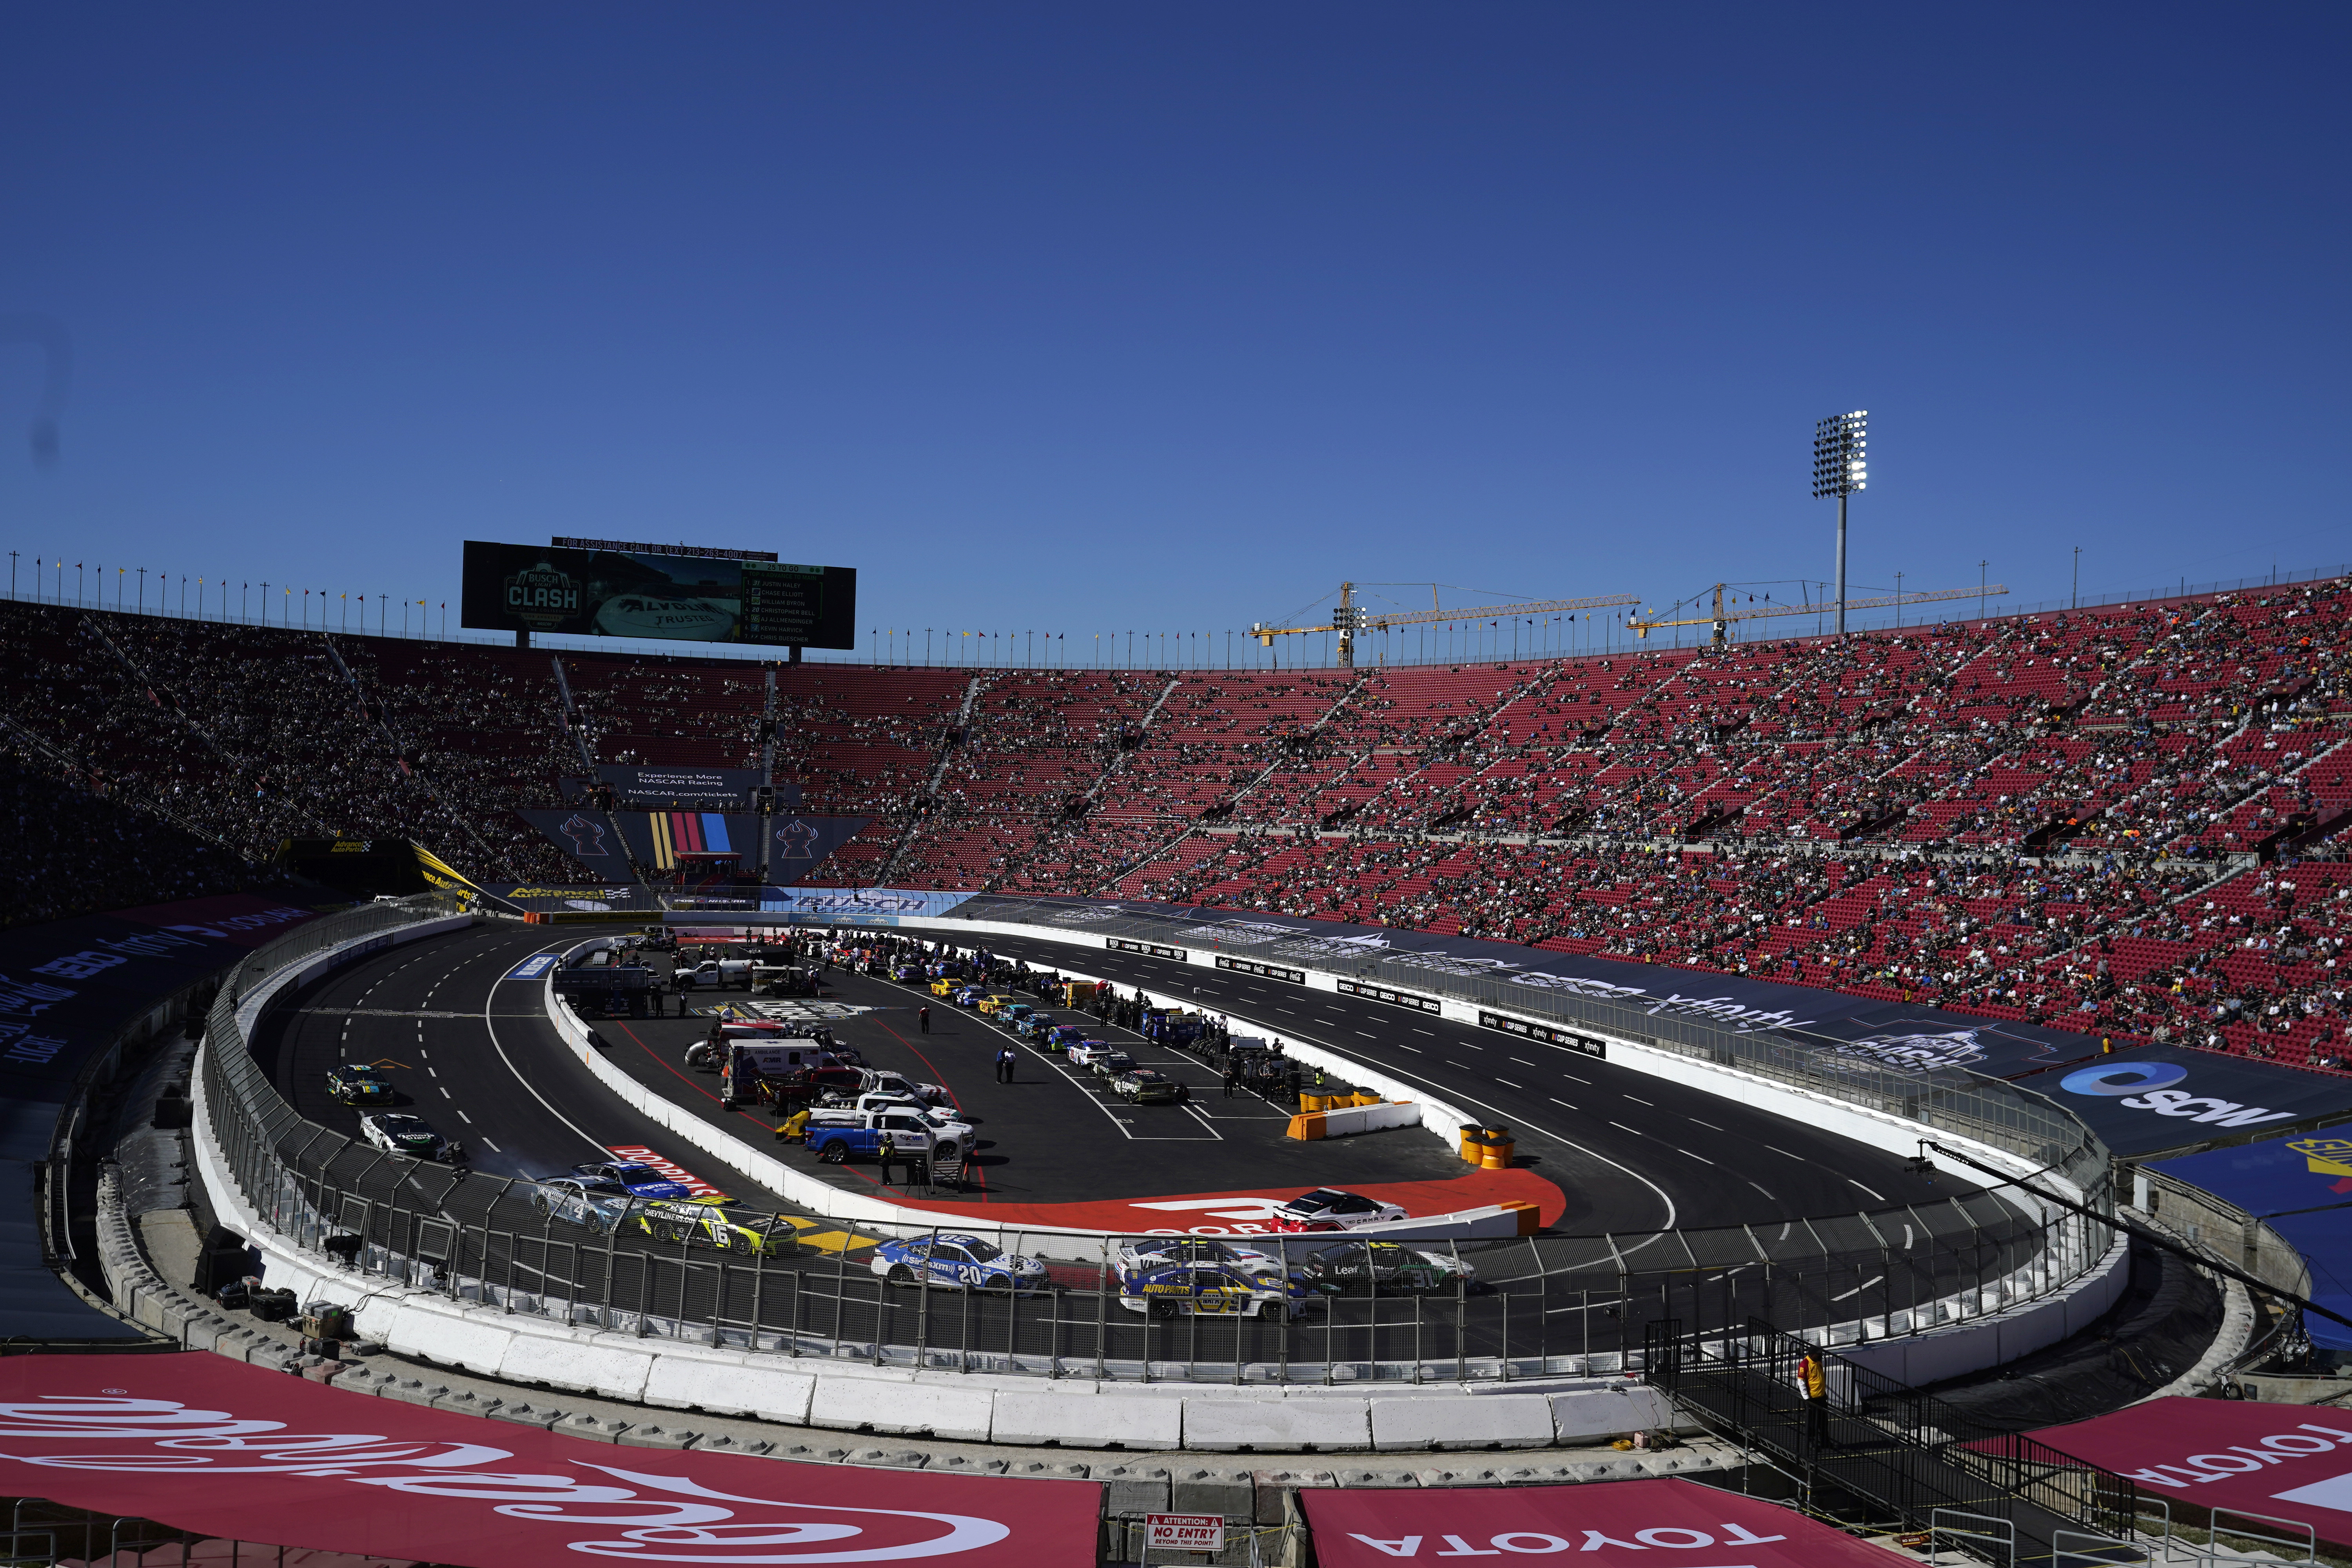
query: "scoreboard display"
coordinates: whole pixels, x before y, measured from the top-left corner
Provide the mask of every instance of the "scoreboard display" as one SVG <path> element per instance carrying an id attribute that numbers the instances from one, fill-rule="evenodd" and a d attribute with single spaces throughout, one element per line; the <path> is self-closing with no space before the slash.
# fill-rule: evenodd
<path id="1" fill-rule="evenodd" d="M 467 541 L 465 545 L 460 624 L 473 629 L 855 650 L 856 574 L 855 568 L 790 563 L 741 552 L 578 541 L 543 546 Z"/>

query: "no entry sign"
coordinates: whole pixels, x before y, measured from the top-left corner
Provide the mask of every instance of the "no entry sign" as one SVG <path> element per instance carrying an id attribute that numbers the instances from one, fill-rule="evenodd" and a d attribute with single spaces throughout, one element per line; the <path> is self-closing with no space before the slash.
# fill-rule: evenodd
<path id="1" fill-rule="evenodd" d="M 1223 1549 L 1225 1521 L 1221 1515 L 1156 1513 L 1146 1515 L 1148 1548 L 1154 1549 L 1217 1553 Z"/>

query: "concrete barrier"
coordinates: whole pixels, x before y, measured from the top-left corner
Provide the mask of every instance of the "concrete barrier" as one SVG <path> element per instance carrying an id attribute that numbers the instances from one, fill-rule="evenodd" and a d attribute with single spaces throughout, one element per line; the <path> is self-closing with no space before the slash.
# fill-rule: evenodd
<path id="1" fill-rule="evenodd" d="M 1307 1140 L 1351 1135 L 1420 1125 L 1423 1108 L 1419 1102 L 1385 1102 L 1378 1104 L 1299 1113 L 1292 1118 L 1288 1136 L 1294 1139 Z"/>

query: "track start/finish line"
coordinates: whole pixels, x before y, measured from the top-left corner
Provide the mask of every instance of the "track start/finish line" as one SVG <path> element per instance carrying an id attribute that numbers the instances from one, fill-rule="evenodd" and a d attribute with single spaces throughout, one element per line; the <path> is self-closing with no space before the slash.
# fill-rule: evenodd
<path id="1" fill-rule="evenodd" d="M 927 1562 L 947 1568 L 1018 1568 L 1095 1562 L 1100 1486 L 1091 1482 L 921 1474 L 622 1447 L 346 1392 L 202 1352 L 28 1356 L 0 1360 L 0 1475 L 12 1496 L 26 1496 L 227 1539 L 480 1568 L 575 1568 L 596 1560 L 714 1564 Z"/>

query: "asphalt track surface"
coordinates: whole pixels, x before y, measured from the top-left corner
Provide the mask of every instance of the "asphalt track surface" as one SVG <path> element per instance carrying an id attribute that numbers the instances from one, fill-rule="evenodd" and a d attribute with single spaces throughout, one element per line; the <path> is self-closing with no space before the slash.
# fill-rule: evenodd
<path id="1" fill-rule="evenodd" d="M 1275 1191 L 1287 1194 L 1322 1185 L 1357 1186 L 1403 1182 L 1459 1182 L 1469 1169 L 1435 1137 L 1410 1130 L 1355 1139 L 1302 1142 L 1287 1138 L 1290 1111 L 1253 1094 L 1223 1095 L 1220 1074 L 1199 1058 L 1076 1013 L 1047 1010 L 1185 1084 L 1193 1098 L 1181 1104 L 1131 1105 L 1109 1092 L 1108 1080 L 921 989 L 835 968 L 824 975 L 824 1000 L 814 1004 L 747 998 L 741 992 L 693 993 L 691 1005 L 703 1011 L 730 1005 L 822 1022 L 870 1063 L 942 1088 L 979 1135 L 962 1183 L 924 1195 L 976 1214 L 988 1205 L 1088 1204 L 1190 1194 Z M 597 1020 L 611 1061 L 650 1090 L 755 1143 L 772 1140 L 775 1114 L 756 1106 L 729 1111 L 717 1100 L 718 1075 L 684 1067 L 684 1049 L 708 1031 L 707 1017 Z M 887 1196 L 869 1163 L 824 1164 L 797 1150 L 775 1146 L 811 1178 L 870 1196 Z M 994 1055 L 1009 1047 L 1018 1058 L 1012 1083 L 997 1081 Z M 1165 1225 L 1168 1217 L 1138 1211 L 1129 1217 L 1136 1229 Z M 1470 1207 L 1484 1200 L 1474 1194 L 1442 1207 Z"/>
<path id="2" fill-rule="evenodd" d="M 1452 1363 L 1454 1358 L 1637 1347 L 1643 1321 L 1663 1315 L 1758 1313 L 1788 1326 L 1906 1304 L 2028 1259 L 2032 1236 L 1989 1231 L 1971 1264 L 1929 1256 L 1927 1237 L 1968 1235 L 1951 1193 L 1905 1176 L 1891 1157 L 1583 1058 L 1538 1079 L 1518 1043 L 1322 994 L 1191 972 L 1173 965 L 1041 943 L 1025 950 L 1032 962 L 1152 985 L 1359 1056 L 1510 1123 L 1582 1200 L 1587 1237 L 1613 1221 L 1618 1238 L 1462 1245 L 1480 1283 L 1457 1298 L 1353 1297 L 1313 1302 L 1306 1322 L 1285 1326 L 1253 1318 L 1147 1321 L 1102 1294 L 1083 1238 L 1045 1248 L 1054 1288 L 1035 1297 L 888 1289 L 866 1268 L 875 1238 L 805 1218 L 792 1220 L 799 1242 L 754 1259 L 629 1234 L 605 1237 L 540 1216 L 501 1182 L 452 1180 L 446 1169 L 354 1150 L 336 1167 L 336 1180 L 413 1209 L 409 1219 L 370 1219 L 370 1237 L 410 1257 L 421 1251 L 418 1215 L 456 1226 L 457 1271 L 570 1301 L 601 1300 L 649 1321 L 716 1319 L 764 1345 L 830 1353 L 829 1341 L 926 1346 L 912 1360 L 952 1354 L 956 1365 L 1155 1365 L 1155 1375 L 1210 1375 L 1324 1360 Z M 573 1059 L 541 1010 L 541 983 L 504 978 L 520 959 L 580 939 L 487 925 L 372 954 L 271 1007 L 251 1048 L 305 1117 L 356 1136 L 359 1111 L 326 1098 L 323 1074 L 337 1060 L 380 1063 L 415 1111 L 467 1144 L 482 1174 L 529 1176 L 562 1171 L 615 1148 L 644 1147 L 677 1161 L 755 1209 L 787 1214 L 784 1203 L 688 1150 L 621 1104 Z M 1755 1254 L 1805 1230 L 1806 1212 L 1852 1214 L 1862 1197 L 1912 1201 L 1899 1245 L 1853 1237 L 1828 1270 L 1759 1268 Z M 1757 1228 L 1723 1249 L 1626 1236 L 1665 1223 L 1719 1226 L 1738 1218 Z M 1505 1059 L 1526 1079 L 1499 1086 L 1464 1066 L 1473 1047 Z M 1541 1089 L 1571 1084 L 1583 1100 L 1528 1117 Z M 1750 1179 L 1739 1168 L 1768 1158 L 1783 1163 Z M 1452 1079 L 1421 1069 L 1423 1057 L 1450 1066 Z"/>
<path id="3" fill-rule="evenodd" d="M 1039 940 L 989 936 L 976 943 L 1005 957 L 1181 997 L 1280 1037 L 1321 1046 L 1429 1090 L 1434 1098 L 1512 1128 L 1519 1152 L 1569 1194 L 1569 1210 L 1553 1229 L 1573 1235 L 1753 1226 L 1948 1199 L 1956 1184 L 1911 1174 L 1897 1155 L 1602 1059 L 1378 1003 L 1279 981 L 1105 949 Z M 1236 1021 L 1235 1033 L 1259 1032 Z"/>

